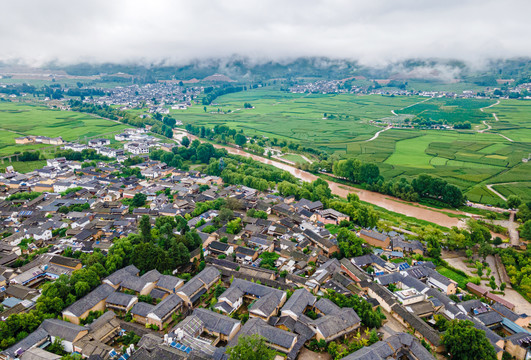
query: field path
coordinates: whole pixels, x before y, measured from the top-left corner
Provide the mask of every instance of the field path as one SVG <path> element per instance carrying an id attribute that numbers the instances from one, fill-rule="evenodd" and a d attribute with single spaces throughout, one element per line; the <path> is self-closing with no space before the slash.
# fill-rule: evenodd
<path id="1" fill-rule="evenodd" d="M 483 133 L 492 129 L 492 125 L 491 127 L 486 121 L 483 121 L 483 124 L 487 126 L 487 129 L 478 130 L 478 133 Z M 484 112 L 484 108 L 485 109 L 498 105 L 500 103 L 499 99 L 497 102 L 486 107 L 482 108 L 480 108 L 480 111 Z M 515 141 L 506 136 L 500 133 L 495 133 L 502 137 L 511 142 L 513 142 Z M 496 121 L 497 123 L 499 120 L 496 113 L 492 113 L 492 115 Z M 491 190 L 491 191 L 495 192 L 492 190 Z"/>
<path id="2" fill-rule="evenodd" d="M 518 225 L 514 222 L 515 218 L 515 211 L 510 211 L 510 217 L 508 221 L 507 220 L 501 221 L 497 221 L 496 224 L 503 226 L 507 228 L 509 233 L 509 237 L 512 245 L 518 246 L 520 243 L 519 234 L 517 230 Z M 486 186 L 491 192 L 499 197 L 504 201 L 508 200 L 504 196 L 493 188 L 494 185 L 506 185 L 515 184 L 518 182 L 506 182 L 508 183 L 487 184 Z"/>
<path id="3" fill-rule="evenodd" d="M 478 130 L 478 133 L 483 133 L 492 129 L 492 126 L 487 123 L 485 119 L 484 121 L 482 121 L 485 126 L 487 126 L 487 128 L 486 129 Z M 481 108 L 480 109 L 481 112 L 484 112 L 484 109 L 487 109 L 495 106 L 499 104 L 500 103 L 499 99 L 497 102 L 485 107 Z M 496 121 L 498 121 L 498 119 L 495 113 L 492 113 L 492 114 Z M 511 139 L 510 141 L 512 141 Z"/>
<path id="4" fill-rule="evenodd" d="M 478 130 L 478 133 L 485 133 L 483 132 L 488 131 L 492 129 L 492 126 L 489 124 L 484 120 L 483 123 L 486 126 L 488 127 L 486 129 Z"/>
<path id="5" fill-rule="evenodd" d="M 484 112 L 484 109 L 490 108 L 499 104 L 500 103 L 499 99 L 497 102 L 486 107 L 482 108 L 479 109 L 481 110 L 479 111 Z"/>
<path id="6" fill-rule="evenodd" d="M 369 142 L 374 140 L 378 138 L 380 134 L 381 133 L 388 130 L 392 128 L 391 124 L 390 126 L 389 124 L 387 127 L 381 130 L 376 133 L 375 133 L 373 137 L 367 140 L 366 140 L 360 142 Z"/>
<path id="7" fill-rule="evenodd" d="M 423 103 L 432 99 L 432 97 L 428 97 L 428 98 L 418 102 L 404 107 L 400 109 L 399 110 L 399 111 L 407 109 L 407 108 L 415 106 L 419 104 Z M 391 113 L 395 116 L 399 116 L 399 115 L 395 113 L 395 110 L 391 110 Z"/>
<path id="8" fill-rule="evenodd" d="M 497 133 L 498 135 L 502 137 L 511 142 L 513 142 L 515 141 L 511 139 L 504 135 L 500 133 Z"/>
<path id="9" fill-rule="evenodd" d="M 502 185 L 513 184 L 516 182 L 510 182 L 512 183 L 507 183 L 491 184 L 487 184 L 486 187 L 493 193 L 499 197 L 504 201 L 507 201 L 506 197 L 505 197 L 500 193 L 493 188 L 494 185 Z"/>

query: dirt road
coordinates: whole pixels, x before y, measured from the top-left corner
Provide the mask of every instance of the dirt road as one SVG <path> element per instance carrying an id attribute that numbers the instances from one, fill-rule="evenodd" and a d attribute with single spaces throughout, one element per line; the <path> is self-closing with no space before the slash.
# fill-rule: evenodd
<path id="1" fill-rule="evenodd" d="M 510 284 L 506 284 L 505 295 L 500 295 L 501 297 L 515 305 L 515 312 L 520 313 L 531 313 L 531 304 L 521 295 L 518 292 L 511 288 Z M 476 269 L 466 267 L 465 258 L 453 253 L 443 252 L 442 257 L 453 267 L 463 271 L 470 276 L 476 276 L 478 275 L 471 272 Z M 499 286 L 501 282 L 500 276 L 497 271 L 493 257 L 487 257 L 487 262 L 492 271 L 491 276 L 494 276 L 496 280 L 496 284 Z M 488 281 L 482 280 L 481 285 L 485 290 L 491 290 Z"/>

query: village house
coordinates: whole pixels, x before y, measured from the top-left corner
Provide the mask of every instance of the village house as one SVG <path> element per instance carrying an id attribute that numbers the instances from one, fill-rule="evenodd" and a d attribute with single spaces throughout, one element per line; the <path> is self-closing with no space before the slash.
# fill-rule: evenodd
<path id="1" fill-rule="evenodd" d="M 91 311 L 99 311 L 103 312 L 105 309 L 106 300 L 115 290 L 113 287 L 107 284 L 102 284 L 85 296 L 72 304 L 62 311 L 62 316 L 70 322 L 74 324 L 80 324 L 81 319 L 86 318 Z"/>
<path id="2" fill-rule="evenodd" d="M 384 249 L 388 248 L 390 244 L 390 239 L 388 235 L 380 233 L 376 231 L 372 230 L 368 230 L 362 229 L 357 235 L 369 244 L 376 247 L 380 247 Z"/>
<path id="3" fill-rule="evenodd" d="M 198 300 L 200 296 L 207 292 L 220 278 L 220 273 L 216 268 L 208 265 L 205 269 L 191 279 L 179 289 L 176 294 L 183 299 L 186 305 L 189 307 Z"/>

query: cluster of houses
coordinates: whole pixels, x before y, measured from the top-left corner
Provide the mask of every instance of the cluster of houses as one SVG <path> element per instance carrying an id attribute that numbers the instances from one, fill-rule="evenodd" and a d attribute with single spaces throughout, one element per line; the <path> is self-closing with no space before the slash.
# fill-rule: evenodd
<path id="1" fill-rule="evenodd" d="M 28 136 L 19 137 L 15 138 L 15 143 L 18 144 L 43 144 L 56 145 L 60 145 L 64 144 L 64 140 L 60 136 L 58 137 L 36 136 L 32 135 L 28 135 Z"/>
<path id="2" fill-rule="evenodd" d="M 353 229 L 372 249 L 371 254 L 337 260 L 333 255 L 339 252 L 338 240 L 326 227 L 348 219 L 347 215 L 324 207 L 320 201 L 284 197 L 242 186 L 224 186 L 221 178 L 173 168 L 145 157 L 145 162 L 135 165 L 146 179 L 118 176 L 123 167 L 118 163 L 100 163 L 96 169 L 62 159 L 49 159 L 47 166 L 54 169 L 53 176 L 39 169 L 26 174 L 13 172 L 0 175 L 0 233 L 10 233 L 0 241 L 0 299 L 2 303 L 1 320 L 33 309 L 40 294 L 39 285 L 82 268 L 80 260 L 61 255 L 66 248 L 89 253 L 97 250 L 105 253 L 113 246 L 113 240 L 137 231 L 139 218 L 147 214 L 154 223 L 158 216 L 183 216 L 199 235 L 203 244 L 190 255 L 197 260 L 204 254 L 205 268 L 187 281 L 178 277 L 179 268 L 171 276 L 154 270 L 142 273 L 133 264 L 118 270 L 102 280 L 101 285 L 63 310 L 61 319 L 46 319 L 34 333 L 0 353 L 2 359 L 54 358 L 45 348 L 56 339 L 60 339 L 65 351 L 79 353 L 85 358 L 120 359 L 227 359 L 226 348 L 236 344 L 240 337 L 255 334 L 263 336 L 269 346 L 288 359 L 296 359 L 303 346 L 313 340 L 329 342 L 357 332 L 363 325 L 359 315 L 351 308 L 341 308 L 324 296 L 329 289 L 349 297 L 355 294 L 367 300 L 375 309 L 379 307 L 414 333 L 387 334 L 378 342 L 349 355 L 346 359 L 384 359 L 402 356 L 412 359 L 435 359 L 418 341 L 423 338 L 436 352 L 445 352 L 435 324 L 435 315 L 450 319 L 470 319 L 477 328 L 485 331 L 500 357 L 504 350 L 521 360 L 529 356 L 529 316 L 513 312 L 514 307 L 500 297 L 471 286 L 468 291 L 485 300 L 460 301 L 456 283 L 438 273 L 432 263 L 412 260 L 412 255 L 425 253 L 423 243 L 397 231 L 383 232 L 376 229 Z M 219 219 L 220 211 L 212 209 L 195 216 L 191 215 L 199 204 L 220 198 L 231 199 L 234 218 L 241 218 L 241 230 L 235 234 Z M 130 330 L 143 336 L 139 343 L 124 350 L 114 342 Z M 21 255 L 30 253 L 50 245 L 48 253 L 40 254 L 23 266 L 13 267 Z M 146 206 L 132 209 L 126 204 L 138 193 L 146 194 Z M 274 269 L 260 266 L 269 254 L 274 252 Z M 267 218 L 250 217 L 250 208 L 267 214 Z M 94 322 L 85 324 L 85 319 L 95 313 L 102 314 Z M 38 192 L 35 197 L 13 196 L 25 192 Z M 90 145 L 104 147 L 108 143 L 96 139 Z"/>
<path id="3" fill-rule="evenodd" d="M 87 149 L 94 149 L 98 154 L 121 161 L 126 159 L 126 153 L 137 155 L 148 154 L 151 148 L 155 147 L 159 147 L 171 150 L 170 144 L 162 144 L 159 139 L 147 133 L 149 126 L 146 128 L 131 128 L 125 129 L 123 133 L 117 134 L 114 137 L 116 141 L 125 142 L 122 149 L 110 146 L 111 142 L 109 139 L 99 138 L 89 140 L 87 144 L 75 142 L 67 143 L 61 148 L 65 150 L 71 150 L 76 152 L 80 152 Z"/>
<path id="4" fill-rule="evenodd" d="M 186 108 L 191 105 L 192 100 L 198 96 L 202 91 L 201 87 L 186 87 L 181 86 L 177 83 L 168 81 L 142 85 L 142 86 L 135 84 L 123 87 L 118 85 L 105 95 L 92 99 L 87 98 L 83 101 L 101 105 L 121 105 L 123 109 L 142 107 L 147 106 L 152 109 L 151 113 L 156 112 L 165 113 L 169 110 L 162 105 L 170 105 L 179 109 Z"/>

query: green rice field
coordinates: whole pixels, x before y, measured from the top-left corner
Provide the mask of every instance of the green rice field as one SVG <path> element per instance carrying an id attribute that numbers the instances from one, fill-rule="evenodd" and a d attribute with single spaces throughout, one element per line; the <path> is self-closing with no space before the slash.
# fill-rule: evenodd
<path id="1" fill-rule="evenodd" d="M 108 120 L 99 118 L 84 114 L 68 111 L 52 110 L 45 106 L 14 103 L 6 103 L 2 102 L 0 105 L 0 155 L 8 155 L 20 151 L 33 150 L 40 149 L 48 146 L 44 144 L 31 144 L 19 145 L 15 144 L 15 138 L 26 135 L 33 135 L 54 137 L 61 136 L 65 141 L 81 140 L 96 136 L 104 136 L 122 131 L 128 126 Z"/>
<path id="2" fill-rule="evenodd" d="M 247 135 L 258 135 L 285 140 L 320 149 L 341 158 L 354 157 L 364 161 L 377 163 L 385 179 L 401 177 L 412 178 L 422 173 L 438 176 L 460 187 L 472 201 L 496 204 L 502 200 L 485 188 L 485 184 L 516 181 L 525 181 L 518 188 L 519 193 L 525 195 L 531 192 L 529 181 L 531 173 L 521 160 L 531 154 L 531 101 L 511 100 L 477 99 L 431 98 L 412 96 L 353 95 L 293 94 L 270 88 L 263 88 L 220 96 L 211 107 L 196 106 L 184 111 L 173 111 L 173 115 L 185 124 L 203 125 L 209 127 L 221 124 L 237 129 L 243 129 Z M 395 128 L 383 132 L 376 138 L 369 141 L 382 127 L 375 126 L 375 122 L 396 120 L 396 124 L 416 117 L 444 121 L 448 124 L 470 121 L 474 125 L 472 130 L 428 130 Z M 486 129 L 483 120 L 491 125 L 491 130 L 479 132 L 474 129 Z M 243 109 L 244 102 L 250 102 L 255 109 Z M 493 113 L 499 118 L 497 122 Z"/>

